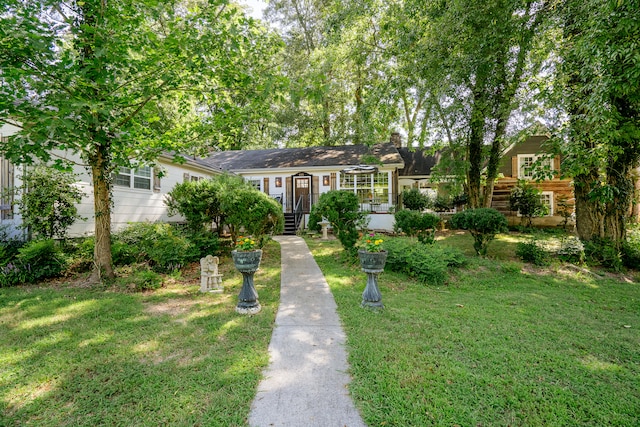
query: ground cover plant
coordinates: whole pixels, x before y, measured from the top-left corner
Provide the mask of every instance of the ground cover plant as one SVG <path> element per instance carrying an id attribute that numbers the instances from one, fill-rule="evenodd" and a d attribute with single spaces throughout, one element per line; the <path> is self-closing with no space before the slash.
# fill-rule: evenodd
<path id="1" fill-rule="evenodd" d="M 255 316 L 240 316 L 234 310 L 242 280 L 227 253 L 220 258 L 225 290 L 223 295 L 200 294 L 198 264 L 180 273 L 150 277 L 128 276 L 123 268 L 133 271 L 135 267 L 122 267 L 117 280 L 108 288 L 90 288 L 62 282 L 0 289 L 0 424 L 4 426 L 95 426 L 99 425 L 244 426 L 262 371 L 269 359 L 267 349 L 277 308 L 280 280 L 280 251 L 278 243 L 272 242 L 265 246 L 261 269 L 256 273 L 255 282 L 263 310 Z M 128 292 L 133 282 L 145 279 L 153 282 L 158 276 L 163 280 L 162 288 L 149 292 Z"/>
<path id="2" fill-rule="evenodd" d="M 589 274 L 554 264 L 550 267 L 538 268 L 521 262 L 515 255 L 517 244 L 531 239 L 528 235 L 498 234 L 493 243 L 489 259 L 475 257 L 469 233 L 455 232 L 437 238 L 435 245 L 455 247 L 466 252 L 468 264 L 448 276 L 447 285 L 423 284 L 402 274 L 385 270 L 379 280 L 385 310 L 378 312 L 366 311 L 359 306 L 366 280 L 358 266 L 342 262 L 340 245 L 334 241 L 308 240 L 309 245 L 332 290 L 346 334 L 352 378 L 350 389 L 367 425 L 459 425 L 463 426 L 516 425 L 553 425 L 634 426 L 640 424 L 640 352 L 640 275 L 631 271 L 624 281 L 619 275 Z"/>

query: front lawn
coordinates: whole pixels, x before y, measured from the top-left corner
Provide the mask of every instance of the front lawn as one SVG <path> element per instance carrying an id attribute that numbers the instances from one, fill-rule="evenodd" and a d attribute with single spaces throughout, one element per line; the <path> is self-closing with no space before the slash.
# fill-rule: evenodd
<path id="1" fill-rule="evenodd" d="M 386 272 L 380 276 L 380 283 L 385 309 L 379 313 L 360 308 L 361 295 L 367 280 L 358 265 L 344 264 L 341 255 L 342 249 L 337 241 L 307 240 L 333 292 L 346 333 L 353 378 L 350 389 L 366 423 L 371 426 L 422 426 L 426 425 L 461 426 L 577 426 L 640 426 L 640 282 L 614 276 L 602 278 L 556 265 L 546 269 L 538 269 L 518 261 L 512 255 L 518 238 L 501 234 L 489 247 L 490 260 L 470 256 L 468 266 L 452 274 L 445 286 L 422 285 L 401 274 Z M 452 245 L 472 253 L 470 236 L 454 233 L 436 241 L 438 245 Z"/>
<path id="2" fill-rule="evenodd" d="M 256 275 L 255 282 L 263 308 L 260 314 L 250 317 L 236 314 L 234 310 L 242 280 L 228 256 L 222 258 L 221 269 L 225 291 L 223 295 L 199 293 L 199 271 L 174 278 L 167 277 L 163 288 L 149 293 L 130 293 L 105 289 L 81 288 L 67 284 L 0 288 L 0 426 L 159 426 L 240 426 L 245 424 L 261 373 L 269 359 L 267 349 L 278 304 L 280 283 L 280 251 L 278 243 L 272 242 L 265 249 L 261 269 Z"/>

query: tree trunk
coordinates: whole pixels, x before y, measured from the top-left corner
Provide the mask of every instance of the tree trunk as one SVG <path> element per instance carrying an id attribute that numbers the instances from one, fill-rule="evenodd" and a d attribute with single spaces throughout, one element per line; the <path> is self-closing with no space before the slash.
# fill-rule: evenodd
<path id="1" fill-rule="evenodd" d="M 630 165 L 625 155 L 619 155 L 616 161 L 610 162 L 607 168 L 607 184 L 616 190 L 613 199 L 607 203 L 603 220 L 603 237 L 612 241 L 619 250 L 626 237 L 626 225 L 628 212 L 631 205 L 634 186 Z"/>
<path id="2" fill-rule="evenodd" d="M 590 241 L 602 235 L 602 216 L 601 209 L 597 200 L 590 198 L 590 193 L 592 189 L 598 182 L 598 171 L 594 169 L 586 173 L 577 175 L 574 178 L 575 209 L 576 219 L 576 230 L 579 237 L 582 241 Z"/>
<path id="3" fill-rule="evenodd" d="M 94 269 L 91 280 L 95 282 L 99 282 L 104 278 L 111 278 L 115 277 L 112 265 L 111 242 L 111 196 L 109 179 L 106 175 L 108 170 L 107 159 L 103 151 L 99 150 L 96 155 L 92 164 L 92 177 L 94 192 L 95 232 L 94 263 Z"/>

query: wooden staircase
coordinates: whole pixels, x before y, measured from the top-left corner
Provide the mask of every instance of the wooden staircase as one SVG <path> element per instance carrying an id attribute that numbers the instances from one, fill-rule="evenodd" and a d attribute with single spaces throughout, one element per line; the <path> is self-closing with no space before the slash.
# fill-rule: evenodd
<path id="1" fill-rule="evenodd" d="M 295 214 L 293 213 L 284 213 L 285 222 L 284 226 L 284 230 L 283 234 L 286 235 L 295 235 L 296 233 L 295 218 Z"/>

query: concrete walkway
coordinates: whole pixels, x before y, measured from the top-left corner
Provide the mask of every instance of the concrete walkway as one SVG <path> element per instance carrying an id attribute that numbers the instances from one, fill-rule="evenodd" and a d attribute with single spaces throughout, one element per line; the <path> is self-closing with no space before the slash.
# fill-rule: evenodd
<path id="1" fill-rule="evenodd" d="M 280 427 L 284 426 L 353 427 L 365 426 L 348 393 L 347 386 L 350 380 L 345 349 L 345 337 L 336 310 L 336 305 L 325 279 L 303 239 L 295 236 L 277 236 L 276 240 L 281 244 L 282 261 L 280 306 L 275 321 L 275 326 L 269 347 L 270 364 L 264 373 L 265 377 L 259 385 L 257 395 L 252 404 L 249 420 L 251 426 Z"/>

